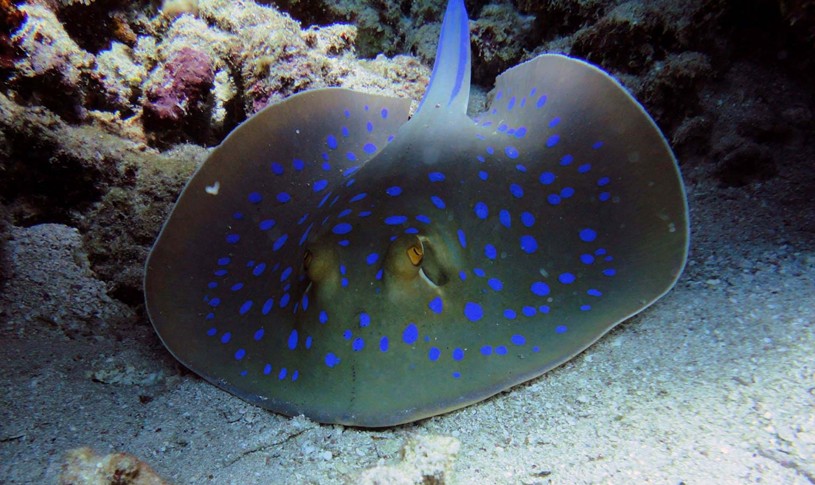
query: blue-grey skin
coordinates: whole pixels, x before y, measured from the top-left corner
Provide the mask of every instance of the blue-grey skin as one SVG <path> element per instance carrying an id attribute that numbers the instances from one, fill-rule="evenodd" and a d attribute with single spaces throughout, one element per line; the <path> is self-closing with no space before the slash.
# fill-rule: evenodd
<path id="1" fill-rule="evenodd" d="M 288 415 L 304 414 L 317 421 L 371 427 L 400 424 L 460 408 L 546 372 L 582 351 L 619 322 L 647 307 L 671 288 L 685 265 L 688 242 L 687 205 L 674 156 L 653 121 L 619 84 L 594 66 L 562 56 L 544 55 L 501 74 L 491 108 L 474 120 L 466 116 L 470 68 L 468 21 L 462 0 L 451 0 L 446 13 L 433 76 L 419 111 L 408 122 L 408 101 L 328 88 L 302 93 L 256 114 L 227 137 L 190 181 L 158 239 L 148 261 L 145 286 L 148 313 L 164 344 L 182 363 L 215 384 L 254 404 Z"/>

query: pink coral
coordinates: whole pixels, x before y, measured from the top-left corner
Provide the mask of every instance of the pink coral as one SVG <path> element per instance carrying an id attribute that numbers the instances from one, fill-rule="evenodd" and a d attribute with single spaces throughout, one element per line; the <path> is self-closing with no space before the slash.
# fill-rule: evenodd
<path id="1" fill-rule="evenodd" d="M 180 128 L 184 129 L 196 124 L 196 120 L 209 110 L 210 92 L 214 79 L 214 70 L 213 61 L 207 53 L 188 47 L 182 47 L 162 66 L 158 68 L 160 70 L 154 78 L 155 82 L 147 89 L 144 106 L 144 124 L 147 129 L 153 131 L 169 130 Z"/>

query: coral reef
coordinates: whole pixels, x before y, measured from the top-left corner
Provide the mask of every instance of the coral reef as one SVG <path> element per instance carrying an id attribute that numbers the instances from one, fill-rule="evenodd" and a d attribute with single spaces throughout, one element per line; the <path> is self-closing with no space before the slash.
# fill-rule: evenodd
<path id="1" fill-rule="evenodd" d="M 168 484 L 148 465 L 134 456 L 126 453 L 114 453 L 103 456 L 99 455 L 89 448 L 84 447 L 70 450 L 66 453 L 59 478 L 59 485 L 100 484 L 131 485 L 165 485 Z"/>

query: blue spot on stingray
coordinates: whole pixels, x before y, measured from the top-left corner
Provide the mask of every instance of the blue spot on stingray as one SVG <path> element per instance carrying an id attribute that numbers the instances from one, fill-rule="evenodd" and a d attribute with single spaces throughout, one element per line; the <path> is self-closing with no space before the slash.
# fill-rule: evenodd
<path id="1" fill-rule="evenodd" d="M 511 224 L 511 218 L 510 213 L 506 210 L 501 210 L 499 213 L 499 220 L 501 224 L 508 228 L 510 228 Z"/>
<path id="2" fill-rule="evenodd" d="M 318 319 L 321 324 L 323 324 L 327 323 L 328 319 L 328 316 L 326 311 L 325 310 L 321 310 L 319 313 L 319 315 Z"/>
<path id="3" fill-rule="evenodd" d="M 353 351 L 357 352 L 362 350 L 364 347 L 364 339 L 360 337 L 356 337 L 352 343 L 352 347 Z"/>
<path id="4" fill-rule="evenodd" d="M 373 131 L 374 127 L 372 122 L 368 121 L 366 124 L 366 129 L 369 133 Z"/>
<path id="5" fill-rule="evenodd" d="M 497 346 L 495 349 L 495 353 L 498 355 L 506 355 L 508 352 L 506 346 L 501 345 L 503 346 Z"/>
<path id="6" fill-rule="evenodd" d="M 557 126 L 560 122 L 560 118 L 558 117 L 554 117 L 550 122 L 548 126 L 551 128 L 553 128 Z"/>
<path id="7" fill-rule="evenodd" d="M 539 181 L 541 184 L 548 185 L 554 182 L 556 177 L 554 173 L 550 172 L 542 172 L 539 178 Z"/>
<path id="8" fill-rule="evenodd" d="M 518 151 L 515 147 L 511 146 L 507 146 L 505 149 L 505 153 L 507 157 L 511 159 L 515 159 L 519 156 L 519 152 Z"/>
<path id="9" fill-rule="evenodd" d="M 525 136 L 527 132 L 527 128 L 523 126 L 521 126 L 515 131 L 514 136 L 517 138 L 522 138 Z"/>
<path id="10" fill-rule="evenodd" d="M 326 139 L 327 144 L 330 149 L 335 150 L 338 146 L 337 140 L 335 136 L 331 135 L 328 135 Z"/>
<path id="11" fill-rule="evenodd" d="M 370 253 L 366 258 L 366 263 L 369 265 L 373 265 L 378 260 L 379 256 L 379 254 L 374 252 L 375 253 Z"/>
<path id="12" fill-rule="evenodd" d="M 459 272 L 459 276 L 462 281 L 464 281 L 467 279 L 467 275 L 465 271 L 463 271 L 463 270 Z"/>
<path id="13" fill-rule="evenodd" d="M 286 368 L 282 368 L 278 375 L 278 379 L 280 380 L 284 380 L 287 374 L 287 370 Z"/>
<path id="14" fill-rule="evenodd" d="M 276 162 L 272 162 L 271 165 L 271 169 L 274 174 L 279 176 L 283 174 L 284 172 L 284 168 L 280 163 Z"/>
<path id="15" fill-rule="evenodd" d="M 263 373 L 265 375 L 269 375 L 271 372 L 272 368 L 271 364 L 268 364 L 268 363 L 264 366 Z"/>
<path id="16" fill-rule="evenodd" d="M 491 146 L 487 146 L 485 150 L 487 153 L 491 155 L 494 154 L 494 148 Z"/>
<path id="17" fill-rule="evenodd" d="M 389 340 L 387 336 L 382 336 L 380 340 L 380 351 L 383 352 L 387 352 L 387 351 L 389 347 Z"/>
<path id="18" fill-rule="evenodd" d="M 273 251 L 277 251 L 278 250 L 284 245 L 288 238 L 288 234 L 284 234 L 281 236 L 274 242 L 273 247 Z"/>
<path id="19" fill-rule="evenodd" d="M 438 360 L 441 354 L 441 350 L 435 347 L 431 347 L 429 350 L 428 354 L 428 358 L 430 361 L 434 361 L 434 362 Z"/>
<path id="20" fill-rule="evenodd" d="M 337 218 L 342 218 L 346 216 L 347 216 L 353 212 L 351 209 L 345 209 L 338 214 Z"/>
<path id="21" fill-rule="evenodd" d="M 267 315 L 270 312 L 274 305 L 274 298 L 270 298 L 265 301 L 261 311 L 263 315 Z"/>
<path id="22" fill-rule="evenodd" d="M 295 171 L 302 171 L 304 168 L 304 160 L 294 158 L 292 162 L 292 165 Z"/>
<path id="23" fill-rule="evenodd" d="M 568 198 L 572 197 L 574 195 L 575 191 L 572 187 L 565 187 L 560 191 L 560 196 L 565 199 Z"/>
<path id="24" fill-rule="evenodd" d="M 293 329 L 291 332 L 287 342 L 287 345 L 290 350 L 294 350 L 296 348 L 298 340 L 298 333 L 296 329 Z"/>
<path id="25" fill-rule="evenodd" d="M 592 264 L 594 261 L 594 256 L 590 254 L 581 254 L 580 259 L 582 263 L 587 264 Z"/>
<path id="26" fill-rule="evenodd" d="M 388 225 L 399 225 L 404 223 L 408 220 L 406 216 L 396 215 L 398 216 L 390 216 L 386 218 L 385 217 L 384 223 Z"/>
<path id="27" fill-rule="evenodd" d="M 340 363 L 340 359 L 334 354 L 330 352 L 326 354 L 325 359 L 325 363 L 329 368 L 333 368 L 334 367 L 338 364 Z"/>
<path id="28" fill-rule="evenodd" d="M 531 227 L 534 225 L 535 221 L 535 216 L 528 212 L 523 212 L 520 217 L 520 219 L 522 223 L 525 227 Z"/>
<path id="29" fill-rule="evenodd" d="M 480 172 L 479 170 L 479 177 L 481 180 L 486 181 L 488 178 L 488 173 L 485 171 L 481 170 Z"/>
<path id="30" fill-rule="evenodd" d="M 363 151 L 367 153 L 368 154 L 374 154 L 377 150 L 377 146 L 371 143 L 366 143 L 363 147 Z"/>
<path id="31" fill-rule="evenodd" d="M 236 244 L 240 239 L 240 235 L 236 234 L 230 234 L 226 236 L 226 242 L 230 244 Z"/>
<path id="32" fill-rule="evenodd" d="M 559 162 L 561 166 L 566 166 L 570 165 L 573 161 L 574 157 L 570 154 L 566 154 L 561 158 L 560 162 Z"/>
<path id="33" fill-rule="evenodd" d="M 418 215 L 415 217 L 417 221 L 424 223 L 429 223 L 432 221 L 431 220 L 428 216 L 422 215 Z"/>
<path id="34" fill-rule="evenodd" d="M 526 340 L 524 336 L 515 334 L 510 339 L 513 344 L 517 346 L 521 346 L 525 344 Z"/>
<path id="35" fill-rule="evenodd" d="M 251 300 L 246 300 L 241 306 L 239 310 L 239 314 L 242 315 L 246 314 L 251 308 L 253 303 Z"/>
<path id="36" fill-rule="evenodd" d="M 409 323 L 405 328 L 402 335 L 402 339 L 406 344 L 411 345 L 415 343 L 418 339 L 418 329 L 414 323 Z"/>
<path id="37" fill-rule="evenodd" d="M 346 159 L 350 161 L 355 161 L 357 160 L 357 156 L 352 152 L 347 152 L 346 155 Z M 351 174 L 346 174 L 346 176 L 349 175 Z"/>
<path id="38" fill-rule="evenodd" d="M 586 293 L 591 296 L 599 297 L 602 296 L 602 292 L 596 289 L 588 289 Z"/>
<path id="39" fill-rule="evenodd" d="M 286 203 L 290 201 L 291 197 L 288 193 L 284 192 L 281 192 L 277 194 L 277 200 L 281 203 Z"/>
<path id="40" fill-rule="evenodd" d="M 599 200 L 604 202 L 610 199 L 611 196 L 609 192 L 601 192 L 598 197 Z"/>
<path id="41" fill-rule="evenodd" d="M 517 314 L 514 310 L 510 309 L 505 309 L 503 312 L 504 317 L 508 319 L 512 320 L 516 319 L 517 315 Z"/>
<path id="42" fill-rule="evenodd" d="M 606 276 L 613 276 L 616 274 L 616 270 L 611 268 L 601 271 Z"/>
<path id="43" fill-rule="evenodd" d="M 492 347 L 489 345 L 485 345 L 481 347 L 480 352 L 483 355 L 487 356 L 492 354 Z"/>
<path id="44" fill-rule="evenodd" d="M 478 201 L 473 208 L 476 215 L 479 219 L 486 219 L 488 216 L 488 209 L 487 205 L 483 202 Z"/>
<path id="45" fill-rule="evenodd" d="M 430 182 L 441 182 L 445 180 L 445 176 L 443 173 L 439 172 L 430 172 L 428 175 Z"/>
<path id="46" fill-rule="evenodd" d="M 523 188 L 519 185 L 514 183 L 510 185 L 510 191 L 512 195 L 516 198 L 520 198 L 523 197 L 524 193 Z"/>
<path id="47" fill-rule="evenodd" d="M 244 218 L 243 212 L 237 211 L 234 213 L 233 214 L 233 219 L 238 220 L 243 220 Z"/>
<path id="48" fill-rule="evenodd" d="M 537 251 L 538 247 L 538 243 L 534 237 L 530 235 L 525 235 L 520 237 L 520 246 L 523 251 L 528 254 L 531 254 Z"/>
<path id="49" fill-rule="evenodd" d="M 313 190 L 314 192 L 318 192 L 323 190 L 327 187 L 328 183 L 328 181 L 324 179 L 321 179 L 314 182 L 313 186 Z"/>
<path id="50" fill-rule="evenodd" d="M 352 229 L 352 225 L 348 223 L 339 223 L 333 227 L 332 231 L 334 234 L 343 235 L 349 233 Z"/>
<path id="51" fill-rule="evenodd" d="M 438 314 L 442 312 L 443 310 L 443 301 L 441 297 L 437 296 L 431 300 L 428 305 L 429 309 Z"/>
<path id="52" fill-rule="evenodd" d="M 230 263 L 231 259 L 228 257 L 222 257 L 218 259 L 217 264 L 220 265 L 227 265 Z"/>
<path id="53" fill-rule="evenodd" d="M 585 242 L 591 242 L 595 240 L 597 235 L 595 230 L 589 228 L 585 228 L 580 231 L 579 235 L 581 240 Z"/>
<path id="54" fill-rule="evenodd" d="M 551 205 L 559 205 L 561 202 L 561 197 L 557 194 L 551 194 L 547 196 L 547 202 Z"/>
<path id="55" fill-rule="evenodd" d="M 548 285 L 543 282 L 539 281 L 533 283 L 530 288 L 533 294 L 540 296 L 546 296 L 550 293 L 550 289 Z"/>
<path id="56" fill-rule="evenodd" d="M 229 332 L 227 332 L 223 334 L 220 340 L 222 344 L 224 344 L 228 343 L 231 339 L 231 333 Z"/>
<path id="57" fill-rule="evenodd" d="M 239 349 L 235 352 L 234 356 L 236 360 L 241 360 L 245 357 L 246 353 L 245 349 L 241 349 L 243 348 Z"/>
<path id="58" fill-rule="evenodd" d="M 363 199 L 367 196 L 367 193 L 361 193 L 356 195 L 349 200 L 349 202 L 356 202 Z"/>
<path id="59" fill-rule="evenodd" d="M 555 328 L 555 332 L 559 334 L 565 333 L 567 331 L 567 327 L 564 325 L 559 325 Z"/>
<path id="60" fill-rule="evenodd" d="M 578 172 L 582 174 L 582 173 L 586 173 L 591 170 L 591 165 L 590 163 L 586 163 L 581 165 L 578 167 Z"/>
<path id="61" fill-rule="evenodd" d="M 527 317 L 531 317 L 535 315 L 537 312 L 536 308 L 531 306 L 523 306 L 522 311 L 523 315 Z"/>
<path id="62" fill-rule="evenodd" d="M 464 307 L 464 314 L 467 319 L 474 322 L 480 320 L 483 316 L 483 310 L 481 306 L 477 303 L 473 302 L 467 302 Z"/>
<path id="63" fill-rule="evenodd" d="M 490 288 L 495 291 L 501 291 L 503 288 L 503 282 L 500 280 L 496 278 L 490 278 L 487 283 Z"/>
<path id="64" fill-rule="evenodd" d="M 547 99 L 546 95 L 541 95 L 538 99 L 536 103 L 536 108 L 540 109 L 541 108 L 545 105 Z"/>
<path id="65" fill-rule="evenodd" d="M 213 308 L 217 307 L 220 303 L 221 302 L 219 298 L 215 297 L 216 298 L 211 298 L 208 303 L 210 307 L 214 307 Z"/>
<path id="66" fill-rule="evenodd" d="M 467 245 L 466 240 L 466 236 L 463 230 L 462 229 L 458 229 L 457 231 L 458 239 L 462 248 L 466 248 Z"/>
<path id="67" fill-rule="evenodd" d="M 290 294 L 288 293 L 284 293 L 281 298 L 279 304 L 280 308 L 285 308 L 288 304 L 290 300 Z"/>
<path id="68" fill-rule="evenodd" d="M 507 106 L 507 110 L 510 111 L 514 108 L 516 101 L 516 96 L 515 98 L 514 96 L 509 99 Z"/>
<path id="69" fill-rule="evenodd" d="M 348 128 L 346 126 L 342 126 L 341 129 L 342 136 L 346 138 L 350 136 L 350 132 Z"/>
<path id="70" fill-rule="evenodd" d="M 431 202 L 439 209 L 445 209 L 446 205 L 443 200 L 439 197 L 434 195 L 435 196 L 431 196 Z"/>
<path id="71" fill-rule="evenodd" d="M 474 268 L 473 271 L 474 274 L 479 277 L 484 277 L 485 275 L 485 273 L 483 269 L 479 268 Z"/>
<path id="72" fill-rule="evenodd" d="M 604 143 L 605 142 L 600 141 L 596 141 L 592 146 L 593 147 L 591 148 L 596 150 L 602 147 Z"/>
<path id="73" fill-rule="evenodd" d="M 401 195 L 402 191 L 401 187 L 397 186 L 392 186 L 388 188 L 387 188 L 385 192 L 390 196 L 396 196 Z"/>
<path id="74" fill-rule="evenodd" d="M 485 244 L 485 256 L 489 259 L 494 260 L 497 256 L 497 251 L 495 247 L 491 244 L 487 244 L 486 246 Z"/>
<path id="75" fill-rule="evenodd" d="M 343 337 L 345 340 L 349 340 L 353 337 L 353 333 L 350 329 L 346 329 L 343 333 Z"/>
<path id="76" fill-rule="evenodd" d="M 527 172 L 527 167 L 522 164 L 517 164 L 516 167 L 516 169 L 518 172 L 525 173 Z"/>
<path id="77" fill-rule="evenodd" d="M 263 231 L 266 231 L 272 228 L 276 223 L 276 221 L 271 219 L 267 219 L 262 221 L 259 223 L 259 229 Z"/>
<path id="78" fill-rule="evenodd" d="M 597 181 L 597 185 L 602 187 L 603 186 L 607 185 L 610 181 L 610 178 L 608 177 L 602 177 Z"/>
<path id="79" fill-rule="evenodd" d="M 452 355 L 452 356 L 455 361 L 459 361 L 463 360 L 464 356 L 464 352 L 461 348 L 457 348 L 453 350 Z"/>
<path id="80" fill-rule="evenodd" d="M 357 171 L 361 167 L 357 166 L 354 166 L 347 168 L 343 171 L 343 175 L 344 177 L 348 177 L 350 176 Z"/>
<path id="81" fill-rule="evenodd" d="M 558 277 L 558 280 L 563 284 L 573 284 L 576 279 L 576 278 L 572 273 L 564 272 L 565 273 L 561 273 Z"/>
<path id="82" fill-rule="evenodd" d="M 387 108 L 383 108 L 380 113 L 382 118 L 385 119 L 388 117 L 388 112 Z"/>
<path id="83" fill-rule="evenodd" d="M 262 195 L 258 192 L 253 192 L 248 195 L 248 199 L 250 203 L 257 204 L 261 202 L 262 200 Z"/>
<path id="84" fill-rule="evenodd" d="M 359 316 L 359 326 L 362 328 L 368 327 L 370 324 L 370 315 L 364 312 L 361 312 Z"/>
<path id="85" fill-rule="evenodd" d="M 546 142 L 546 147 L 550 148 L 553 147 L 558 144 L 558 143 L 560 139 L 559 135 L 555 134 L 549 137 Z"/>
<path id="86" fill-rule="evenodd" d="M 291 274 L 293 270 L 292 267 L 288 267 L 281 273 L 280 280 L 282 282 L 283 282 L 287 279 L 288 279 Z"/>

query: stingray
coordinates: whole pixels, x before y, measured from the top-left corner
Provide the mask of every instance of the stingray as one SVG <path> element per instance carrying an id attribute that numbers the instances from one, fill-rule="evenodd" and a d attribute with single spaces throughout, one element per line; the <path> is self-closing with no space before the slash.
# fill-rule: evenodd
<path id="1" fill-rule="evenodd" d="M 675 157 L 653 120 L 621 85 L 597 67 L 562 55 L 542 55 L 500 74 L 487 112 L 467 117 L 471 67 L 468 19 L 462 0 L 451 0 L 446 10 L 431 80 L 417 112 L 409 119 L 409 101 L 335 88 L 308 90 L 258 112 L 227 136 L 188 182 L 148 257 L 145 280 L 146 308 L 160 339 L 181 363 L 214 384 L 251 403 L 285 415 L 304 415 L 319 422 L 374 427 L 401 424 L 461 408 L 542 374 L 574 357 L 619 323 L 649 306 L 673 287 L 686 262 L 689 235 L 686 197 Z"/>

